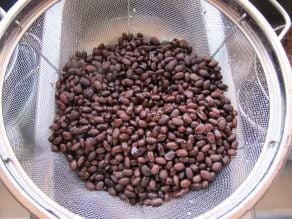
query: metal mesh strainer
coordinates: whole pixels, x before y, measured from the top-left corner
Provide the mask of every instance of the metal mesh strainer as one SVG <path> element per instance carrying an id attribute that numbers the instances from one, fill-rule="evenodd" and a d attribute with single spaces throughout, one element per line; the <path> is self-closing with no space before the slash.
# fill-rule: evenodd
<path id="1" fill-rule="evenodd" d="M 20 201 L 36 214 L 51 217 L 74 217 L 68 211 L 85 218 L 191 218 L 201 215 L 218 217 L 244 211 L 252 206 L 242 207 L 247 203 L 253 204 L 268 185 L 285 159 L 289 142 L 289 132 L 292 126 L 288 123 L 291 100 L 289 100 L 291 81 L 289 65 L 278 40 L 270 27 L 257 11 L 247 1 L 183 0 L 112 0 L 108 1 L 76 0 L 49 0 L 35 1 L 31 0 L 19 2 L 10 13 L 12 18 L 4 20 L 0 34 L 6 32 L 0 39 L 1 93 L 2 104 L 1 125 L 1 154 L 0 171 L 4 182 Z M 157 208 L 133 206 L 109 196 L 106 192 L 89 192 L 76 175 L 70 171 L 65 158 L 50 151 L 50 145 L 47 139 L 50 133 L 48 127 L 54 118 L 55 108 L 54 102 L 55 82 L 58 77 L 59 71 L 71 54 L 78 50 L 89 51 L 101 42 L 106 43 L 114 42 L 122 32 L 143 33 L 150 36 L 156 36 L 163 40 L 182 38 L 190 42 L 196 52 L 201 55 L 213 54 L 221 65 L 225 83 L 229 86 L 228 95 L 239 113 L 239 126 L 237 130 L 239 145 L 238 154 L 220 174 L 208 189 L 189 193 L 181 199 L 173 200 Z"/>

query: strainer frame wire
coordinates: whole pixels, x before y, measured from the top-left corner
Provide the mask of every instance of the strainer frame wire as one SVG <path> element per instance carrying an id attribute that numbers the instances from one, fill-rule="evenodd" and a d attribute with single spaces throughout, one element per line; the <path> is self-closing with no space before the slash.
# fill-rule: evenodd
<path id="1" fill-rule="evenodd" d="M 277 56 L 277 61 L 280 67 L 285 82 L 285 88 L 286 98 L 285 103 L 286 105 L 285 112 L 280 112 L 285 114 L 284 123 L 284 127 L 282 131 L 282 135 L 272 140 L 268 141 L 268 147 L 262 149 L 275 150 L 274 158 L 272 157 L 271 163 L 268 171 L 263 174 L 262 178 L 258 179 L 251 178 L 261 160 L 267 159 L 264 155 L 266 151 L 262 150 L 261 154 L 256 164 L 244 183 L 252 180 L 257 182 L 252 187 L 247 195 L 243 198 L 238 195 L 237 191 L 241 189 L 242 184 L 234 193 L 221 203 L 210 211 L 200 216 L 203 218 L 227 218 L 240 217 L 255 205 L 260 198 L 270 186 L 284 165 L 287 158 L 287 154 L 292 142 L 292 126 L 289 124 L 292 119 L 292 106 L 291 99 L 292 95 L 291 78 L 291 68 L 288 60 L 280 41 L 281 37 L 277 36 L 275 32 L 273 31 L 271 26 L 260 12 L 248 1 L 242 0 L 238 0 L 238 3 L 245 9 L 245 13 L 248 13 L 254 20 L 264 33 Z M 241 200 L 241 201 L 230 203 L 234 207 L 227 211 L 224 210 L 224 206 L 231 198 Z M 273 137 L 273 129 L 269 127 L 268 131 L 267 138 Z M 221 2 L 221 9 L 227 7 L 227 3 Z M 218 1 L 214 0 L 208 0 L 213 4 L 218 4 Z M 249 39 L 250 43 L 254 44 L 256 39 Z M 287 21 L 289 26 L 292 24 L 289 18 Z M 235 21 L 231 16 L 227 16 L 232 20 Z M 263 61 L 264 65 L 269 63 Z M 256 48 L 255 44 L 252 48 Z M 242 29 L 239 24 L 239 29 Z M 248 39 L 249 36 L 245 35 Z M 262 50 L 258 52 L 264 52 Z M 250 195 L 252 192 L 254 195 Z M 263 66 L 264 68 L 268 66 Z"/>
<path id="2" fill-rule="evenodd" d="M 82 218 L 77 215 L 62 207 L 45 195 L 33 182 L 27 175 L 16 157 L 6 134 L 3 118 L 2 95 L 5 73 L 4 71 L 0 73 L 0 116 L 1 114 L 0 123 L 0 179 L 9 191 L 19 202 L 22 205 L 29 211 L 40 218 Z M 59 0 L 45 0 L 38 3 L 33 3 L 33 0 L 18 0 L 7 13 L 5 17 L 1 20 L 0 31 L 0 41 L 4 38 L 6 33 L 10 31 L 10 26 L 14 25 L 15 27 L 11 31 L 14 36 L 12 39 L 8 39 L 5 43 L 9 45 L 6 49 L 0 50 L 0 65 L 7 67 L 14 50 L 23 36 L 27 33 L 26 32 L 37 19 L 51 7 L 55 4 L 59 2 Z M 28 12 L 28 14 L 24 14 L 22 18 L 18 16 L 22 11 Z M 35 19 L 30 19 L 32 17 Z"/>
<path id="3" fill-rule="evenodd" d="M 236 196 L 236 192 L 213 209 L 205 213 L 200 217 L 229 217 L 240 216 L 250 209 L 267 189 L 285 162 L 289 146 L 292 141 L 292 123 L 290 123 L 292 114 L 292 78 L 290 66 L 287 58 L 278 38 L 271 27 L 265 19 L 259 12 L 250 2 L 243 0 L 238 0 L 238 3 L 244 11 L 254 19 L 267 38 L 273 49 L 276 55 L 278 64 L 285 82 L 285 99 L 283 100 L 285 104 L 283 129 L 283 133 L 278 142 L 271 142 L 270 147 L 274 147 L 276 151 L 270 166 L 269 170 L 258 182 L 259 187 L 254 185 L 251 191 L 253 195 L 248 194 L 241 202 L 235 203 L 228 203 L 231 196 Z M 5 131 L 1 104 L 0 106 L 0 143 L 2 146 L 0 149 L 0 178 L 8 189 L 18 201 L 38 217 L 63 218 L 79 218 L 78 216 L 70 212 L 53 201 L 44 194 L 32 181 L 26 174 L 13 152 Z M 5 73 L 10 58 L 19 41 L 34 21 L 49 8 L 59 0 L 43 0 L 38 3 L 32 0 L 20 0 L 11 9 L 1 23 L 0 30 L 0 41 L 6 42 L 0 46 L 4 48 L 0 51 L 0 65 L 5 68 L 1 68 L 0 81 L 0 97 L 2 100 L 2 90 Z M 10 32 L 16 37 L 12 39 L 6 36 L 5 32 L 12 29 L 18 33 Z M 30 12 L 22 17 L 18 16 L 24 9 Z M 208 0 L 211 4 L 218 5 L 218 1 L 214 0 Z M 230 0 L 223 0 L 221 6 L 227 5 Z M 234 207 L 227 209 L 223 207 L 227 205 Z M 10 27 L 16 24 L 18 28 Z M 27 19 L 32 17 L 35 19 Z"/>

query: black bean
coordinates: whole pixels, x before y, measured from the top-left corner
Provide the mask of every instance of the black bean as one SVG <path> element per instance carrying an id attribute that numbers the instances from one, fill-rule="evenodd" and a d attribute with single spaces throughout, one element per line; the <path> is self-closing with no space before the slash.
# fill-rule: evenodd
<path id="1" fill-rule="evenodd" d="M 147 197 L 151 199 L 154 199 L 158 197 L 159 196 L 155 193 L 154 193 L 151 192 L 147 194 Z"/>
<path id="2" fill-rule="evenodd" d="M 211 181 L 211 177 L 212 179 L 210 172 L 203 170 L 200 172 L 200 174 L 203 180 Z"/>
<path id="3" fill-rule="evenodd" d="M 151 174 L 151 172 L 148 166 L 146 165 L 144 165 L 141 167 L 141 171 L 144 176 L 150 176 Z"/>
<path id="4" fill-rule="evenodd" d="M 202 160 L 203 162 L 205 157 L 203 152 L 198 152 L 197 156 L 196 157 L 197 161 L 201 162 Z"/>
<path id="5" fill-rule="evenodd" d="M 180 54 L 179 52 L 176 56 L 176 59 L 181 61 L 184 60 L 185 55 L 182 51 Z"/>
<path id="6" fill-rule="evenodd" d="M 160 167 L 158 165 L 154 164 L 151 169 L 151 173 L 154 175 L 157 175 L 159 173 Z"/>
<path id="7" fill-rule="evenodd" d="M 142 120 L 138 120 L 138 125 L 139 127 L 144 129 L 147 128 L 148 125 L 146 121 Z"/>
<path id="8" fill-rule="evenodd" d="M 172 119 L 172 123 L 177 126 L 181 126 L 184 125 L 184 121 L 180 118 L 177 117 Z"/>
<path id="9" fill-rule="evenodd" d="M 207 138 L 208 142 L 212 143 L 210 144 L 216 143 L 215 135 L 211 132 L 210 131 L 207 135 Z"/>
<path id="10" fill-rule="evenodd" d="M 96 190 L 99 191 L 103 190 L 104 186 L 104 183 L 105 182 L 101 181 L 97 183 L 95 187 Z"/>
<path id="11" fill-rule="evenodd" d="M 160 43 L 159 39 L 155 37 L 151 37 L 150 40 L 150 44 L 156 46 L 160 44 Z"/>
<path id="12" fill-rule="evenodd" d="M 185 165 L 182 163 L 177 163 L 174 165 L 174 169 L 177 171 L 181 171 L 185 169 Z"/>
<path id="13" fill-rule="evenodd" d="M 64 92 L 65 93 L 61 93 L 59 99 L 60 97 L 60 99 L 64 104 L 68 104 L 69 103 L 69 99 L 68 94 Z"/>
<path id="14" fill-rule="evenodd" d="M 193 177 L 193 170 L 189 167 L 187 167 L 185 171 L 186 171 L 186 176 L 188 179 L 192 179 Z"/>
<path id="15" fill-rule="evenodd" d="M 87 78 L 83 77 L 80 79 L 80 83 L 84 86 L 86 87 L 90 86 L 90 82 Z"/>
<path id="16" fill-rule="evenodd" d="M 95 72 L 96 71 L 96 67 L 93 65 L 86 65 L 85 68 L 86 71 L 91 72 Z"/>
<path id="17" fill-rule="evenodd" d="M 233 133 L 229 135 L 227 139 L 228 142 L 231 142 L 235 140 L 236 139 L 236 135 Z"/>
<path id="18" fill-rule="evenodd" d="M 178 72 L 183 72 L 184 68 L 184 66 L 182 65 L 178 65 L 175 67 L 175 71 Z"/>
<path id="19" fill-rule="evenodd" d="M 155 138 L 151 137 L 147 137 L 146 140 L 147 143 L 150 144 L 156 144 L 157 140 Z"/>
<path id="20" fill-rule="evenodd" d="M 216 67 L 218 64 L 218 62 L 214 60 L 211 60 L 208 64 L 208 66 L 212 67 Z"/>
<path id="21" fill-rule="evenodd" d="M 183 149 L 180 149 L 176 150 L 176 155 L 179 157 L 186 157 L 188 154 L 187 150 Z"/>
<path id="22" fill-rule="evenodd" d="M 169 72 L 172 72 L 175 68 L 177 62 L 175 61 L 177 60 L 172 60 L 174 61 L 171 61 L 166 65 L 165 70 Z M 175 79 L 174 76 L 173 78 Z"/>
<path id="23" fill-rule="evenodd" d="M 150 191 L 151 190 L 155 190 L 157 185 L 155 180 L 153 178 L 151 181 L 150 179 L 149 186 Z"/>
<path id="24" fill-rule="evenodd" d="M 99 81 L 95 81 L 93 87 L 97 90 L 95 91 L 100 91 L 102 88 L 102 83 Z"/>
<path id="25" fill-rule="evenodd" d="M 170 119 L 168 115 L 162 115 L 158 122 L 159 125 L 163 125 L 167 124 L 167 123 L 169 120 Z"/>
<path id="26" fill-rule="evenodd" d="M 188 55 L 186 57 L 185 55 L 184 61 L 186 66 L 190 66 L 192 63 L 192 57 Z"/>
<path id="27" fill-rule="evenodd" d="M 127 66 L 131 65 L 131 63 L 129 59 L 125 58 L 123 58 L 122 61 L 123 64 Z"/>
<path id="28" fill-rule="evenodd" d="M 119 128 L 115 128 L 113 131 L 112 135 L 113 139 L 118 139 L 120 134 L 120 129 Z"/>
<path id="29" fill-rule="evenodd" d="M 141 184 L 139 184 L 143 187 L 146 187 L 148 184 L 150 180 L 150 178 L 145 176 L 144 176 L 141 181 Z"/>
<path id="30" fill-rule="evenodd" d="M 191 185 L 191 181 L 189 179 L 185 179 L 181 181 L 180 184 L 181 188 L 186 189 L 190 187 Z"/>
<path id="31" fill-rule="evenodd" d="M 86 188 L 89 190 L 94 190 L 95 188 L 95 186 L 92 182 L 88 181 L 85 183 Z"/>
<path id="32" fill-rule="evenodd" d="M 168 177 L 168 173 L 167 170 L 163 169 L 162 169 L 159 174 L 159 177 L 163 180 L 164 180 Z"/>
<path id="33" fill-rule="evenodd" d="M 78 161 L 74 160 L 70 163 L 70 166 L 71 170 L 76 170 L 77 168 L 77 162 Z"/>
<path id="34" fill-rule="evenodd" d="M 223 131 L 224 130 L 225 130 L 227 123 L 225 119 L 220 119 L 218 123 L 218 128 Z"/>
<path id="35" fill-rule="evenodd" d="M 235 156 L 236 154 L 236 150 L 234 149 L 229 149 L 227 152 L 228 155 L 231 156 Z"/>
<path id="36" fill-rule="evenodd" d="M 82 156 L 78 159 L 77 164 L 78 167 L 84 166 L 83 165 L 85 161 L 85 157 L 83 156 Z"/>
<path id="37" fill-rule="evenodd" d="M 203 134 L 205 132 L 205 128 L 204 124 L 199 124 L 196 128 L 195 130 L 196 134 Z"/>
<path id="38" fill-rule="evenodd" d="M 221 162 L 215 162 L 214 164 L 213 162 L 212 169 L 214 172 L 220 172 L 222 168 L 222 166 Z"/>
<path id="39" fill-rule="evenodd" d="M 126 113 L 122 113 L 121 115 L 120 113 L 120 118 L 124 121 L 129 121 L 130 119 L 130 118 Z"/>
<path id="40" fill-rule="evenodd" d="M 174 159 L 176 154 L 174 151 L 170 151 L 166 153 L 164 157 L 165 157 L 165 159 L 169 161 Z"/>
<path id="41" fill-rule="evenodd" d="M 185 113 L 182 118 L 183 118 L 184 122 L 187 124 L 191 124 L 192 123 L 192 119 L 189 115 Z"/>
<path id="42" fill-rule="evenodd" d="M 70 69 L 69 68 L 67 72 L 70 76 L 70 74 L 80 75 L 81 71 L 81 69 L 75 68 L 71 68 Z"/>
<path id="43" fill-rule="evenodd" d="M 192 182 L 195 183 L 200 183 L 202 180 L 202 178 L 200 174 L 195 175 L 192 179 Z"/>
<path id="44" fill-rule="evenodd" d="M 120 179 L 119 180 L 119 184 L 123 186 L 126 186 L 128 183 L 129 185 L 130 179 L 125 177 Z"/>
<path id="45" fill-rule="evenodd" d="M 162 157 L 156 157 L 155 160 L 156 163 L 161 165 L 165 165 L 166 164 L 166 160 Z"/>
<path id="46" fill-rule="evenodd" d="M 116 191 L 113 187 L 109 187 L 111 188 L 107 188 L 109 189 L 107 190 L 110 195 L 114 196 L 118 193 Z"/>
<path id="47" fill-rule="evenodd" d="M 179 198 L 186 194 L 189 190 L 190 189 L 181 189 L 183 190 L 176 191 L 172 193 L 172 197 L 177 198 Z"/>
<path id="48" fill-rule="evenodd" d="M 56 116 L 50 128 L 52 133 L 48 140 L 52 143 L 51 148 L 53 152 L 63 152 L 70 163 L 71 171 L 76 171 L 88 190 L 106 190 L 110 195 L 117 196 L 133 205 L 139 203 L 156 207 L 167 201 L 172 197 L 177 198 L 183 196 L 191 189 L 197 189 L 206 188 L 214 179 L 217 174 L 231 161 L 231 157 L 235 156 L 239 145 L 234 130 L 237 126 L 237 114 L 228 98 L 223 95 L 228 87 L 222 81 L 223 75 L 217 61 L 210 56 L 200 57 L 192 53 L 192 48 L 184 39 L 160 42 L 158 38 L 152 36 L 149 40 L 139 33 L 135 36 L 131 33 L 123 33 L 116 44 L 109 45 L 101 44 L 89 54 L 85 52 L 76 52 L 65 65 L 59 79 L 56 83 Z"/>
<path id="49" fill-rule="evenodd" d="M 182 40 L 178 40 L 178 46 L 182 48 L 187 48 L 188 46 L 188 44 L 185 40 L 181 39 Z"/>
<path id="50" fill-rule="evenodd" d="M 167 148 L 171 150 L 174 150 L 178 148 L 178 146 L 176 142 L 168 142 L 166 145 Z"/>
<path id="51" fill-rule="evenodd" d="M 156 207 L 162 205 L 163 200 L 160 198 L 154 198 L 156 199 L 152 199 L 150 202 L 150 205 L 154 207 Z"/>
<path id="52" fill-rule="evenodd" d="M 239 145 L 238 140 L 237 142 L 236 140 L 232 142 L 231 147 L 233 149 L 237 149 L 238 147 L 238 143 Z"/>
<path id="53" fill-rule="evenodd" d="M 124 169 L 123 171 L 123 175 L 125 176 L 129 176 L 128 177 L 133 175 L 133 170 L 129 169 Z"/>
<path id="54" fill-rule="evenodd" d="M 198 72 L 199 75 L 206 78 L 209 77 L 209 72 L 208 71 L 204 69 L 200 69 Z"/>
<path id="55" fill-rule="evenodd" d="M 184 72 L 177 72 L 173 77 L 174 80 L 180 80 L 184 79 L 185 75 Z"/>
<path id="56" fill-rule="evenodd" d="M 233 111 L 233 108 L 231 104 L 226 104 L 224 106 L 223 104 L 224 111 L 225 109 L 228 113 L 229 112 Z"/>
<path id="57" fill-rule="evenodd" d="M 196 81 L 195 82 L 200 80 L 200 78 L 197 74 L 193 73 L 191 75 L 190 73 L 190 78 L 192 81 Z"/>

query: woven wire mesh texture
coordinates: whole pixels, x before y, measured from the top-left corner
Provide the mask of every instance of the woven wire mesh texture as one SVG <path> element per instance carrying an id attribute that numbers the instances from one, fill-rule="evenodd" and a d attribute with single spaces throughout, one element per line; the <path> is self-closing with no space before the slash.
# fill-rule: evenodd
<path id="1" fill-rule="evenodd" d="M 27 174 L 39 188 L 53 200 L 62 206 L 75 213 L 87 218 L 192 218 L 206 212 L 219 204 L 229 196 L 242 184 L 253 168 L 261 152 L 266 136 L 269 120 L 269 99 L 266 79 L 261 64 L 249 42 L 230 20 L 214 7 L 205 1 L 191 0 L 181 0 L 177 1 L 167 0 L 160 1 L 124 0 L 96 1 L 86 0 L 80 1 L 72 0 L 70 1 L 60 1 L 43 14 L 32 26 L 24 36 L 15 50 L 6 73 L 3 91 L 3 111 L 4 121 L 9 140 L 17 157 Z M 239 143 L 238 155 L 231 162 L 217 177 L 208 189 L 190 192 L 182 198 L 172 200 L 157 208 L 138 206 L 133 206 L 116 198 L 110 196 L 105 192 L 92 192 L 87 190 L 76 174 L 70 171 L 68 163 L 62 155 L 51 152 L 49 143 L 47 139 L 50 133 L 48 126 L 53 122 L 55 111 L 55 104 L 54 100 L 55 86 L 59 71 L 71 54 L 78 50 L 84 50 L 89 52 L 100 43 L 113 43 L 122 32 L 129 32 L 134 33 L 141 32 L 149 36 L 156 36 L 162 40 L 170 40 L 174 38 L 184 38 L 193 46 L 195 52 L 200 55 L 214 54 L 222 68 L 223 80 L 229 87 L 227 94 L 238 111 L 239 126 L 236 131 Z"/>

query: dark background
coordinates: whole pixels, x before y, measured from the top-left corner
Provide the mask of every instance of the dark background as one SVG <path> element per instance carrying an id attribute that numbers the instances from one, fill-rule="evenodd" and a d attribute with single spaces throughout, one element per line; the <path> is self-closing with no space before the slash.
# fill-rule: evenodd
<path id="1" fill-rule="evenodd" d="M 0 0 L 0 7 L 2 7 L 6 12 L 14 3 L 15 2 L 17 1 L 15 0 Z"/>
<path id="2" fill-rule="evenodd" d="M 269 0 L 251 0 L 254 4 L 266 17 L 269 22 L 273 25 L 283 24 L 284 21 L 283 20 L 281 16 L 271 5 L 268 1 Z M 292 0 L 278 0 L 278 1 L 286 10 L 289 14 L 292 19 Z"/>

